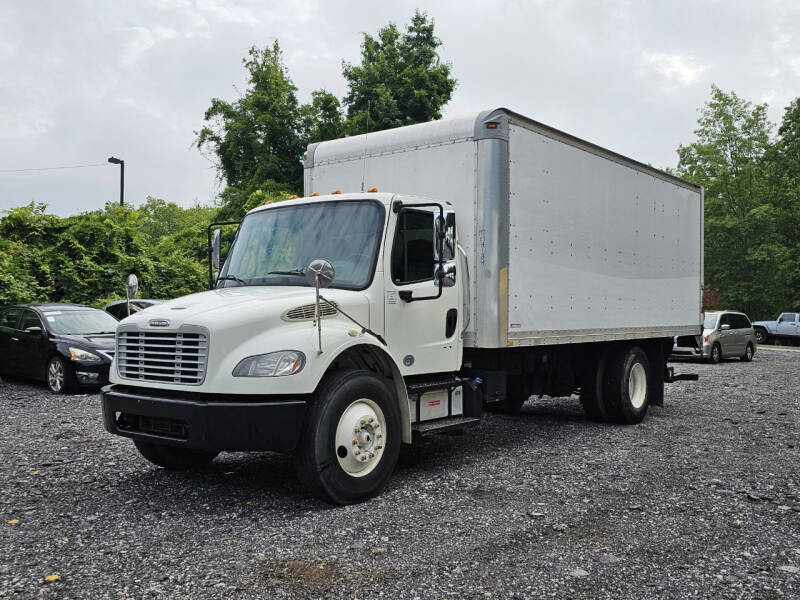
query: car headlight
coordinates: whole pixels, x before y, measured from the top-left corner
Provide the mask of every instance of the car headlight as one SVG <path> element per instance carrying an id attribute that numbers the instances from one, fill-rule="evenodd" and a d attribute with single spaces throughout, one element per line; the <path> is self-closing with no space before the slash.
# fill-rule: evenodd
<path id="1" fill-rule="evenodd" d="M 231 374 L 235 377 L 275 377 L 295 374 L 304 368 L 305 356 L 301 351 L 286 350 L 247 357 L 238 363 Z"/>
<path id="2" fill-rule="evenodd" d="M 95 354 L 79 348 L 69 347 L 69 351 L 71 359 L 76 361 L 87 362 L 101 362 L 101 357 Z"/>

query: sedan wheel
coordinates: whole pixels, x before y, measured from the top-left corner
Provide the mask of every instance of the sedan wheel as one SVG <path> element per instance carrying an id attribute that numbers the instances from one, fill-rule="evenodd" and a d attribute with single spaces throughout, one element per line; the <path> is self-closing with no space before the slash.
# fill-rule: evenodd
<path id="1" fill-rule="evenodd" d="M 63 393 L 66 389 L 67 373 L 63 362 L 59 357 L 54 357 L 48 362 L 46 374 L 46 378 L 49 389 L 54 393 Z"/>

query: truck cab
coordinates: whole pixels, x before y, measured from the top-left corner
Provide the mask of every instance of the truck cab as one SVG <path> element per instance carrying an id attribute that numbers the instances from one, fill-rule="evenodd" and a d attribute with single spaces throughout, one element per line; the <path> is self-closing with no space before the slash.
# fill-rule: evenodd
<path id="1" fill-rule="evenodd" d="M 102 393 L 107 430 L 133 439 L 141 453 L 152 462 L 170 468 L 187 468 L 207 463 L 219 450 L 303 450 L 307 485 L 322 496 L 344 504 L 377 492 L 385 479 L 377 466 L 392 470 L 402 442 L 411 443 L 413 424 L 439 422 L 448 425 L 464 417 L 463 383 L 456 375 L 463 357 L 462 330 L 468 294 L 464 289 L 465 257 L 458 252 L 454 213 L 443 203 L 424 198 L 377 192 L 327 195 L 285 201 L 256 208 L 243 219 L 211 290 L 155 305 L 124 320 L 117 330 L 118 352 L 108 388 Z M 334 459 L 351 479 L 359 479 L 357 490 L 325 483 L 321 465 Z M 332 267 L 331 279 L 319 290 L 309 276 L 308 265 L 319 258 Z M 328 399 L 313 403 L 316 410 L 334 410 L 314 419 L 321 431 L 305 431 L 312 397 Z M 318 452 L 304 439 L 332 438 L 336 441 Z M 409 396 L 406 383 L 417 376 L 425 392 Z"/>

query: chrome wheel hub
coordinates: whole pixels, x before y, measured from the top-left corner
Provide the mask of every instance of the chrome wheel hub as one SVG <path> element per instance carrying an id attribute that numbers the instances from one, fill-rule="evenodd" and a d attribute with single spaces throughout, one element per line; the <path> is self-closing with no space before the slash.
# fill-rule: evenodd
<path id="1" fill-rule="evenodd" d="M 643 406 L 646 400 L 647 392 L 647 375 L 644 366 L 640 363 L 635 363 L 631 369 L 628 384 L 628 392 L 630 401 L 634 408 L 639 409 Z"/>
<path id="2" fill-rule="evenodd" d="M 367 399 L 359 399 L 347 407 L 340 417 L 336 432 L 335 451 L 339 464 L 346 473 L 354 477 L 360 477 L 369 473 L 377 466 L 381 459 L 386 441 L 385 437 L 386 425 L 384 414 L 378 405 L 374 401 Z"/>

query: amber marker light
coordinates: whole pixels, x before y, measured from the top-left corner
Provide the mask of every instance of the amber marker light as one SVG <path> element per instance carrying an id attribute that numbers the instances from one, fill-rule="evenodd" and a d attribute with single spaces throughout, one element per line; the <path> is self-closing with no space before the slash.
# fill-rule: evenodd
<path id="1" fill-rule="evenodd" d="M 497 129 L 498 125 L 498 123 L 496 122 L 490 122 L 486 123 L 486 128 L 489 129 Z"/>
<path id="2" fill-rule="evenodd" d="M 367 190 L 368 193 L 376 193 L 378 192 L 378 188 L 376 187 L 372 187 Z"/>
<path id="3" fill-rule="evenodd" d="M 333 195 L 337 195 L 342 193 L 342 191 L 340 190 L 334 190 L 330 193 Z"/>
<path id="4" fill-rule="evenodd" d="M 315 197 L 321 195 L 317 192 L 312 192 L 314 193 L 311 193 L 309 197 Z"/>

